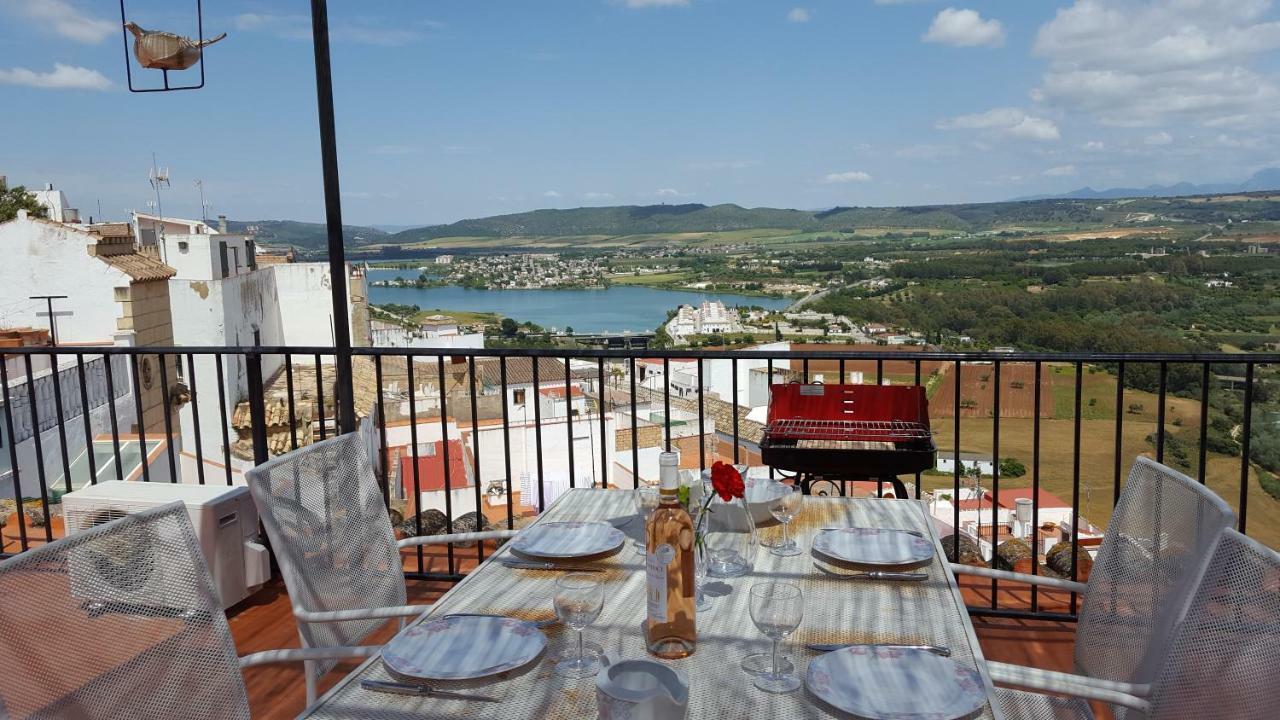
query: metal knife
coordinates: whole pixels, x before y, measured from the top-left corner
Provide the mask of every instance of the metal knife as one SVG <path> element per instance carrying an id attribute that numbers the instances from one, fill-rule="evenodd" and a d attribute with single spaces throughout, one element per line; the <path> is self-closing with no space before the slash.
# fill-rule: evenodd
<path id="1" fill-rule="evenodd" d="M 827 575 L 833 577 L 855 580 L 878 580 L 901 581 L 922 581 L 930 578 L 927 573 L 898 572 L 878 571 L 855 572 L 845 573 L 836 571 L 815 563 L 815 567 Z"/>
<path id="2" fill-rule="evenodd" d="M 829 652 L 851 647 L 873 647 L 915 649 L 930 652 L 945 657 L 951 657 L 951 650 L 943 646 L 919 644 L 871 643 L 853 643 L 843 644 L 809 643 L 804 646 L 810 650 L 821 652 Z"/>
<path id="3" fill-rule="evenodd" d="M 919 537 L 924 537 L 924 533 L 914 530 L 904 529 L 900 531 Z M 820 532 L 827 531 L 838 531 L 849 528 L 826 527 L 820 529 Z"/>
<path id="4" fill-rule="evenodd" d="M 497 614 L 479 613 L 449 613 L 443 617 L 491 617 L 506 618 L 510 616 Z M 559 623 L 559 618 L 552 618 L 535 621 L 529 621 L 539 628 L 545 628 Z"/>
<path id="5" fill-rule="evenodd" d="M 603 572 L 604 568 L 596 566 L 574 565 L 564 565 L 547 562 L 538 562 L 509 559 L 504 559 L 499 562 L 506 567 L 517 569 L 558 571 L 575 572 Z"/>
<path id="6" fill-rule="evenodd" d="M 467 693 L 439 690 L 423 685 L 366 679 L 361 681 L 361 687 L 369 691 L 422 697 L 430 697 L 498 703 L 502 702 L 500 699 L 488 696 Z"/>

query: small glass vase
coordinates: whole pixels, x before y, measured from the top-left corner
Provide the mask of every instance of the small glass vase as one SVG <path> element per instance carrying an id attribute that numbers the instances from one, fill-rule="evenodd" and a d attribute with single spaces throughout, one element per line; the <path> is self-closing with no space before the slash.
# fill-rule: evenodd
<path id="1" fill-rule="evenodd" d="M 715 495 L 704 512 L 700 514 L 697 526 L 706 557 L 707 575 L 714 578 L 728 578 L 744 576 L 752 571 L 759 544 L 755 524 L 745 500 L 739 497 L 726 501 Z"/>

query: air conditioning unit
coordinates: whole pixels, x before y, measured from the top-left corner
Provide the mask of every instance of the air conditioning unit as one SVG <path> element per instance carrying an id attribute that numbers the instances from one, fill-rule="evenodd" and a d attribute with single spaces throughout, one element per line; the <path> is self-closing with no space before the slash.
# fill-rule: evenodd
<path id="1" fill-rule="evenodd" d="M 62 497 L 64 521 L 67 535 L 143 510 L 177 501 L 184 503 L 224 610 L 244 599 L 261 587 L 270 578 L 269 551 L 260 543 L 258 513 L 247 487 L 118 481 L 107 481 L 81 488 Z M 87 601 L 148 607 L 155 604 L 158 592 L 152 584 L 165 576 L 164 553 L 156 553 L 132 568 L 119 566 L 95 552 L 93 557 L 70 558 L 70 575 L 73 594 Z M 153 539 L 139 537 L 130 541 L 144 544 Z"/>

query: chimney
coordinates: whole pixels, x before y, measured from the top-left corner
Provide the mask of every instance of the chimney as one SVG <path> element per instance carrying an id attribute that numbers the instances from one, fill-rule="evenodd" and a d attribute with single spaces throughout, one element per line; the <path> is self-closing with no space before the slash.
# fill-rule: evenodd
<path id="1" fill-rule="evenodd" d="M 46 183 L 45 186 L 45 191 L 51 191 L 55 188 L 54 187 L 52 183 Z"/>
<path id="2" fill-rule="evenodd" d="M 227 225 L 227 219 L 225 215 L 217 215 L 218 223 L 218 228 L 219 232 L 224 234 L 228 232 Z"/>

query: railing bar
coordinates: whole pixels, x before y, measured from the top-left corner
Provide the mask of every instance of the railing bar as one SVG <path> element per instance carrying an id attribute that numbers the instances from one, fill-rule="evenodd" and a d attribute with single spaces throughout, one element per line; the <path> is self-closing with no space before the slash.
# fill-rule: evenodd
<path id="1" fill-rule="evenodd" d="M 844 384 L 847 382 L 845 358 L 841 357 L 838 362 L 838 369 L 840 378 L 838 384 Z M 772 373 L 770 373 L 770 383 L 772 383 Z M 920 366 L 917 360 L 917 368 Z M 770 365 L 772 362 L 770 359 Z M 917 385 L 918 384 L 918 377 L 917 380 Z"/>
<path id="2" fill-rule="evenodd" d="M 670 453 L 672 449 L 671 436 L 670 391 L 670 359 L 667 357 L 663 357 L 663 396 L 665 451 Z"/>
<path id="3" fill-rule="evenodd" d="M 604 358 L 600 356 L 597 360 L 597 379 L 599 391 L 598 422 L 600 433 L 599 437 L 600 457 L 600 488 L 608 488 L 608 462 L 606 450 L 606 437 L 607 433 L 606 414 L 606 392 L 604 368 Z"/>
<path id="4" fill-rule="evenodd" d="M 774 361 L 771 356 L 767 361 L 767 387 L 771 395 L 774 380 Z M 775 479 L 775 470 L 771 463 L 768 469 L 770 480 Z M 843 358 L 839 361 L 841 365 L 841 373 L 843 378 L 843 365 L 844 361 Z M 700 377 L 699 382 L 700 388 L 699 390 L 701 402 L 701 390 L 702 382 Z M 699 409 L 700 420 L 702 413 L 702 408 L 700 404 Z M 699 367 L 701 368 L 702 358 L 699 358 Z"/>
<path id="5" fill-rule="evenodd" d="M 146 442 L 144 414 L 141 397 L 142 391 L 138 370 L 137 355 L 129 355 L 130 361 L 136 417 L 137 436 L 140 450 L 140 459 L 144 481 L 150 482 L 149 463 L 149 454 Z"/>
<path id="6" fill-rule="evenodd" d="M 1206 483 L 1207 463 L 1207 434 L 1209 411 L 1210 363 L 1203 363 L 1201 381 L 1199 444 L 1198 461 L 1198 480 L 1202 485 Z"/>
<path id="7" fill-rule="evenodd" d="M 1157 415 L 1156 446 L 1156 462 L 1164 463 L 1165 431 L 1166 407 L 1167 377 L 1168 364 L 1162 361 L 1159 365 L 1159 379 L 1158 396 L 1159 406 Z"/>
<path id="8" fill-rule="evenodd" d="M 1253 362 L 1246 362 L 1246 369 L 1243 424 L 1241 439 L 1242 446 L 1238 522 L 1238 530 L 1242 533 L 1246 533 L 1246 525 L 1248 502 L 1250 463 L 1252 416 L 1252 409 L 1254 393 L 1254 378 L 1255 366 Z"/>
<path id="9" fill-rule="evenodd" d="M 198 394 L 194 361 L 194 354 L 187 353 L 187 359 L 189 387 L 189 394 L 192 413 L 194 439 L 196 454 L 196 465 L 198 484 L 205 485 L 205 474 L 203 460 L 203 450 L 200 424 Z"/>
<path id="10" fill-rule="evenodd" d="M 575 456 L 573 429 L 573 405 L 572 401 L 570 359 L 566 358 L 564 364 L 564 390 L 566 410 L 567 454 L 569 481 L 569 485 L 572 490 L 576 485 Z"/>
<path id="11" fill-rule="evenodd" d="M 469 390 L 471 409 L 471 417 L 473 456 L 475 464 L 473 469 L 475 486 L 476 518 L 476 531 L 483 531 L 487 522 L 487 518 L 484 512 L 482 489 L 483 484 L 480 437 L 477 402 L 475 357 L 467 358 L 468 368 Z M 476 541 L 478 563 L 484 561 L 484 541 Z M 465 469 L 465 452 L 462 459 Z M 463 448 L 460 442 L 460 450 Z"/>
<path id="12" fill-rule="evenodd" d="M 508 400 L 508 386 L 506 357 L 499 357 L 500 388 L 502 412 L 506 485 L 507 517 L 508 529 L 514 529 L 514 520 L 511 443 L 510 436 L 510 426 Z M 527 436 L 522 425 L 521 444 L 525 448 Z M 529 499 L 522 497 L 522 502 Z"/>
<path id="13" fill-rule="evenodd" d="M 1116 391 L 1115 451 L 1113 474 L 1113 508 L 1118 503 L 1121 490 L 1123 455 L 1123 420 L 1125 410 L 1123 406 L 1125 386 L 1125 362 L 1119 362 L 1117 369 Z"/>
<path id="14" fill-rule="evenodd" d="M 877 385 L 883 385 L 883 358 L 876 358 L 876 375 Z"/>
<path id="15" fill-rule="evenodd" d="M 1032 444 L 1032 528 L 1031 532 L 1032 562 L 1031 571 L 1032 575 L 1038 575 L 1040 548 L 1042 544 L 1039 537 L 1039 518 L 1040 500 L 1039 496 L 1040 480 L 1040 442 L 1042 399 L 1042 361 L 1035 361 L 1034 369 L 1035 379 Z M 1031 584 L 1031 611 L 1035 614 L 1038 610 L 1038 586 Z"/>
<path id="16" fill-rule="evenodd" d="M 915 474 L 915 483 L 914 496 L 916 500 L 920 500 L 922 491 L 922 473 L 918 471 Z M 917 387 L 921 385 L 921 361 L 917 359 L 914 364 L 914 383 Z M 840 360 L 840 373 L 841 375 L 840 384 L 844 384 L 844 359 Z"/>
<path id="17" fill-rule="evenodd" d="M 802 360 L 802 382 L 806 384 L 809 382 L 809 358 L 805 356 Z"/>
<path id="18" fill-rule="evenodd" d="M 538 513 L 545 511 L 544 471 L 541 433 L 542 425 L 541 420 L 540 403 L 536 400 L 540 387 L 540 379 L 539 374 L 540 358 L 529 358 L 532 370 L 532 387 L 525 399 L 526 407 L 531 403 L 534 409 L 535 421 L 534 427 L 535 439 L 535 454 L 538 484 L 537 492 L 538 498 Z"/>
<path id="19" fill-rule="evenodd" d="M 0 358 L 0 386 L 3 390 L 5 431 L 8 442 L 10 461 L 12 470 L 14 502 L 17 518 L 19 534 L 19 546 L 21 551 L 29 550 L 29 543 L 27 535 L 25 514 L 23 510 L 21 476 L 20 467 L 17 456 L 17 444 L 14 431 L 13 412 L 14 407 L 10 393 L 8 367 L 8 363 Z M 0 535 L 0 550 L 3 550 L 3 537 Z"/>
<path id="20" fill-rule="evenodd" d="M 699 458 L 699 467 L 700 471 L 706 470 L 706 443 L 704 413 L 704 398 L 703 394 L 704 382 L 704 362 L 702 358 L 697 358 L 698 409 Z"/>
<path id="21" fill-rule="evenodd" d="M 297 433 L 297 423 L 294 390 L 294 383 L 292 359 L 292 355 L 286 353 L 285 358 L 285 370 L 287 401 L 287 405 L 290 427 L 290 436 L 291 450 L 295 450 L 299 447 Z M 381 356 L 378 356 L 379 361 Z"/>
<path id="22" fill-rule="evenodd" d="M 414 537 L 422 537 L 421 484 L 418 449 L 418 418 L 416 410 L 416 386 L 414 372 L 416 360 L 413 356 L 406 354 L 406 382 L 408 387 L 409 403 L 411 452 L 413 487 L 412 507 L 414 515 Z M 417 565 L 419 574 L 425 572 L 424 549 L 419 544 L 416 548 Z"/>
<path id="23" fill-rule="evenodd" d="M 738 364 L 736 358 L 731 361 L 731 372 L 732 376 L 731 389 L 733 400 L 731 405 L 732 419 L 733 445 L 733 462 L 736 466 L 739 462 L 740 451 L 739 446 L 740 428 L 738 408 Z"/>
<path id="24" fill-rule="evenodd" d="M 41 431 L 37 406 L 38 402 L 35 387 L 35 381 L 31 354 L 24 357 L 26 373 L 26 383 L 29 411 L 33 434 L 37 468 L 37 473 L 40 490 L 41 502 L 45 520 L 44 531 L 47 542 L 53 542 L 52 529 L 52 519 L 49 512 L 47 481 L 44 465 L 44 456 L 41 438 Z M 24 508 L 20 499 L 15 509 L 17 513 L 24 514 Z"/>
<path id="25" fill-rule="evenodd" d="M 453 534 L 452 495 L 450 457 L 450 443 L 448 433 L 448 418 L 445 367 L 445 355 L 437 355 L 439 395 L 439 408 L 442 437 L 442 450 L 443 472 L 445 491 L 445 511 L 447 532 Z M 448 561 L 448 572 L 452 575 L 455 571 L 454 545 L 451 543 L 446 546 Z M 477 513 L 481 512 L 478 506 Z"/>
<path id="26" fill-rule="evenodd" d="M 955 373 L 953 434 L 953 478 L 954 482 L 953 501 L 953 541 L 951 562 L 959 562 L 960 526 L 960 511 L 961 467 L 960 443 L 961 425 L 961 394 L 962 364 L 960 360 L 956 360 L 954 369 Z"/>
<path id="27" fill-rule="evenodd" d="M 179 480 L 177 471 L 172 422 L 169 399 L 169 392 L 167 365 L 168 356 L 159 353 L 156 360 L 159 367 L 159 377 L 161 385 L 161 407 L 163 416 L 170 473 L 170 482 L 176 484 Z"/>
<path id="28" fill-rule="evenodd" d="M 1074 418 L 1072 501 L 1071 562 L 1071 579 L 1075 582 L 1078 578 L 1078 550 L 1080 514 L 1081 409 L 1083 366 L 1082 362 L 1077 361 L 1075 365 Z M 1078 594 L 1073 592 L 1070 598 L 1070 614 L 1075 615 L 1077 611 Z"/>
<path id="29" fill-rule="evenodd" d="M 992 457 L 993 461 L 992 484 L 993 501 L 992 506 L 992 556 L 991 565 L 994 570 L 997 566 L 996 562 L 999 534 L 998 535 L 999 519 L 998 514 L 999 500 L 1000 454 L 999 454 L 1001 402 L 1001 363 L 997 360 L 993 365 L 993 414 Z M 992 592 L 991 603 L 991 609 L 998 609 L 998 582 L 997 578 L 992 578 L 991 587 Z M 979 502 L 979 514 L 981 511 L 981 496 Z"/>
<path id="30" fill-rule="evenodd" d="M 377 448 L 378 464 L 381 471 L 381 483 L 385 506 L 390 507 L 390 477 L 389 460 L 387 452 L 386 427 L 387 416 L 385 410 L 383 376 L 382 356 L 374 356 L 377 414 L 379 443 Z M 290 407 L 290 423 L 295 424 Z M 292 391 L 289 391 L 290 401 L 292 406 Z"/>
<path id="31" fill-rule="evenodd" d="M 117 479 L 123 481 L 123 472 L 120 445 L 120 435 L 118 427 L 118 418 L 116 404 L 114 376 L 115 365 L 110 361 L 115 358 L 105 355 L 103 357 L 106 369 L 107 390 L 109 398 L 109 416 Z"/>
<path id="32" fill-rule="evenodd" d="M 314 362 L 316 378 L 317 401 L 316 405 L 319 418 L 319 431 L 321 440 L 327 439 L 325 401 L 323 375 L 323 369 L 321 355 L 318 353 L 314 355 Z"/>
<path id="33" fill-rule="evenodd" d="M 67 493 L 72 491 L 71 480 L 70 463 L 65 426 L 65 416 L 60 385 L 61 373 L 58 364 L 58 357 L 51 353 L 49 359 L 51 370 L 50 378 L 53 386 L 55 405 L 55 417 L 58 429 L 60 457 L 64 473 L 64 485 Z M 87 415 L 87 407 L 82 408 Z"/>
<path id="34" fill-rule="evenodd" d="M 224 370 L 222 356 L 215 354 L 215 365 L 218 390 L 221 425 L 221 431 L 224 460 L 225 479 L 228 486 L 233 485 L 231 455 L 231 447 L 229 437 L 229 428 L 228 411 L 225 388 Z"/>
<path id="35" fill-rule="evenodd" d="M 636 369 L 636 357 L 629 357 L 631 429 L 631 438 L 633 487 L 638 488 L 640 483 L 638 460 L 637 400 Z"/>
<path id="36" fill-rule="evenodd" d="M 78 374 L 85 432 L 86 444 L 86 457 L 89 468 L 89 481 L 91 485 L 96 484 L 97 476 L 97 468 L 92 427 L 92 420 L 90 412 L 87 388 L 86 371 L 83 353 L 76 353 Z M 109 374 L 110 370 L 108 360 L 104 355 L 102 359 L 104 367 Z M 108 402 L 114 402 L 114 398 L 108 397 Z"/>

